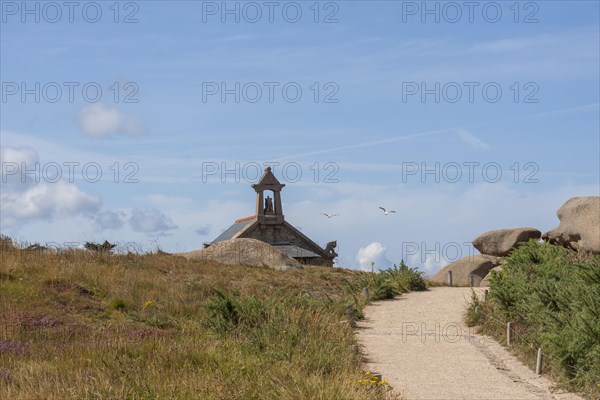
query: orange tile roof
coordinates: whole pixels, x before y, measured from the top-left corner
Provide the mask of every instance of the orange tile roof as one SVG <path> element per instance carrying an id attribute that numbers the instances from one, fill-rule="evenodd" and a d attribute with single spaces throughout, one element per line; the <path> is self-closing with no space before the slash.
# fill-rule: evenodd
<path id="1" fill-rule="evenodd" d="M 257 217 L 254 215 L 252 216 L 251 216 L 235 220 L 235 224 L 236 223 L 247 221 L 255 218 Z"/>

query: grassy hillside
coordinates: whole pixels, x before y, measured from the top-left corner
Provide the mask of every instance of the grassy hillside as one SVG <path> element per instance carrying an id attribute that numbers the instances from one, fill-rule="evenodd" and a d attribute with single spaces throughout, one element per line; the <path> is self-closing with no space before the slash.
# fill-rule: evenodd
<path id="1" fill-rule="evenodd" d="M 17 249 L 4 237 L 0 252 L 0 399 L 97 399 L 116 398 L 139 399 L 161 398 L 244 399 L 384 399 L 390 396 L 389 386 L 366 381 L 352 327 L 363 306 L 361 290 L 367 284 L 373 293 L 399 293 L 422 283 L 411 269 L 390 271 L 387 280 L 378 283 L 373 275 L 349 270 L 313 267 L 298 271 L 276 271 L 259 267 L 227 266 L 164 254 L 114 255 L 75 250 L 53 252 Z M 379 291 L 380 283 L 388 288 Z"/>
<path id="2" fill-rule="evenodd" d="M 545 357 L 543 374 L 551 377 L 563 387 L 580 392 L 591 399 L 600 399 L 600 256 L 585 255 L 547 244 L 532 241 L 521 246 L 507 257 L 503 272 L 491 279 L 488 301 L 483 303 L 475 298 L 467 314 L 468 323 L 481 325 L 484 333 L 491 335 L 502 342 L 506 343 L 506 322 L 513 322 L 513 349 L 534 369 L 537 349 L 541 347 Z"/>

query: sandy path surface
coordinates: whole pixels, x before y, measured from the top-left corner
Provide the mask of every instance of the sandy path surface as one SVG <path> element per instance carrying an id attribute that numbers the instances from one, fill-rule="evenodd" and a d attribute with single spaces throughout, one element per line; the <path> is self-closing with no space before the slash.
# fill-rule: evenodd
<path id="1" fill-rule="evenodd" d="M 470 296 L 470 289 L 440 287 L 424 292 L 411 292 L 391 301 L 378 302 L 365 308 L 366 320 L 359 322 L 358 336 L 368 360 L 368 369 L 378 372 L 407 400 L 427 399 L 488 400 L 582 400 L 579 396 L 567 393 L 551 393 L 551 383 L 548 379 L 538 376 L 512 356 L 501 346 L 487 337 L 476 334 L 463 323 L 463 314 Z M 482 289 L 476 288 L 479 294 L 483 293 Z"/>

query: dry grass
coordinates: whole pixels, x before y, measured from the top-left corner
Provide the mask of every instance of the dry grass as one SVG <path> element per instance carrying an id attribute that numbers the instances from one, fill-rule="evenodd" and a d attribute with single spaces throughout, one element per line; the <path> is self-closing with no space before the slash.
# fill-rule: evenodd
<path id="1" fill-rule="evenodd" d="M 112 398 L 145 399 L 153 398 L 252 399 L 383 399 L 391 396 L 385 388 L 360 386 L 363 370 L 352 327 L 353 317 L 348 315 L 349 303 L 360 314 L 361 298 L 347 287 L 362 274 L 348 270 L 314 267 L 291 271 L 275 271 L 260 267 L 228 266 L 206 261 L 194 261 L 166 254 L 126 255 L 97 254 L 79 250 L 48 251 L 16 249 L 4 239 L 0 251 L 0 399 L 101 399 Z"/>

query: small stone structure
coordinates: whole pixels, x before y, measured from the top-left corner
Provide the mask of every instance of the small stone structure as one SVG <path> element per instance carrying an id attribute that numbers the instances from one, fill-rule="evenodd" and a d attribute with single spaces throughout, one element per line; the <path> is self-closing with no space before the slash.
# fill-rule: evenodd
<path id="1" fill-rule="evenodd" d="M 329 242 L 324 249 L 286 221 L 282 209 L 281 191 L 285 185 L 280 183 L 272 172 L 271 168 L 267 167 L 258 183 L 251 185 L 256 193 L 256 213 L 252 216 L 236 220 L 234 224 L 209 244 L 205 244 L 205 248 L 227 240 L 242 238 L 256 239 L 269 244 L 280 250 L 284 254 L 304 264 L 333 266 L 333 261 L 337 254 L 334 249 L 337 245 L 336 241 Z M 271 191 L 273 195 L 265 197 L 265 191 Z"/>

